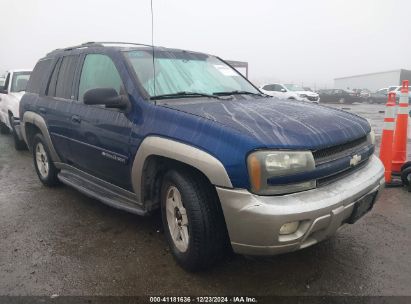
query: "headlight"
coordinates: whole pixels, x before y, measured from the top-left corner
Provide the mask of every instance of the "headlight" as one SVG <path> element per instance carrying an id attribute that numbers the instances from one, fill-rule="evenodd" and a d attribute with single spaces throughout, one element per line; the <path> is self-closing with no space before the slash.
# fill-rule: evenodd
<path id="1" fill-rule="evenodd" d="M 315 188 L 316 184 L 315 180 L 296 183 L 291 183 L 271 184 L 267 181 L 272 178 L 284 177 L 295 174 L 307 172 L 315 169 L 315 162 L 312 153 L 309 151 L 257 151 L 249 155 L 247 159 L 248 170 L 250 178 L 251 190 L 253 193 L 265 195 L 275 195 L 302 191 Z"/>

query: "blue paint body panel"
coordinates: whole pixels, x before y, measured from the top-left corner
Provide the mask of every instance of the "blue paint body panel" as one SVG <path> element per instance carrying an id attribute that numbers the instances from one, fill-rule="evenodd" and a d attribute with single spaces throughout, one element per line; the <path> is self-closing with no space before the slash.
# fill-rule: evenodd
<path id="1" fill-rule="evenodd" d="M 75 100 L 65 101 L 59 105 L 51 103 L 45 95 L 46 83 L 39 94 L 28 93 L 22 98 L 20 106 L 20 118 L 27 111 L 34 111 L 42 115 L 38 109 L 45 106 L 53 116 L 45 117 L 47 124 L 53 134 L 53 143 L 65 162 L 77 164 L 81 169 L 131 191 L 131 174 L 132 162 L 142 141 L 148 136 L 155 135 L 175 140 L 198 148 L 210 154 L 222 162 L 230 178 L 233 186 L 237 188 L 250 188 L 246 162 L 249 152 L 260 149 L 316 150 L 341 144 L 363 137 L 371 131 L 367 121 L 360 117 L 346 112 L 307 103 L 241 95 L 235 96 L 231 99 L 219 100 L 205 97 L 158 101 L 156 105 L 145 97 L 133 72 L 126 62 L 121 50 L 113 47 L 56 52 L 45 58 L 54 61 L 63 53 L 84 56 L 91 52 L 103 53 L 111 57 L 119 72 L 131 104 L 131 110 L 126 113 L 119 113 L 112 110 L 86 106 Z M 286 180 L 270 180 L 271 183 L 293 182 L 325 176 L 340 169 L 342 164 L 334 163 L 301 176 L 290 177 Z M 81 116 L 87 126 L 87 134 L 83 126 L 70 126 L 69 119 L 71 115 Z M 101 156 L 103 152 L 111 153 L 121 159 L 121 162 Z M 74 82 L 78 81 L 81 68 L 78 69 Z M 72 91 L 75 97 L 75 84 Z M 60 118 L 62 123 L 55 123 Z"/>

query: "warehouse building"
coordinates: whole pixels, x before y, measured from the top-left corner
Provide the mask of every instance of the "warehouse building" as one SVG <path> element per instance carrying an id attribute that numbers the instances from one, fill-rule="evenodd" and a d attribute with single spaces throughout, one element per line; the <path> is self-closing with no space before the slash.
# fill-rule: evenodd
<path id="1" fill-rule="evenodd" d="M 403 80 L 410 80 L 411 84 L 411 70 L 401 69 L 382 72 L 365 74 L 345 77 L 335 78 L 334 81 L 334 87 L 340 89 L 367 89 L 373 91 L 395 85 L 401 85 Z"/>

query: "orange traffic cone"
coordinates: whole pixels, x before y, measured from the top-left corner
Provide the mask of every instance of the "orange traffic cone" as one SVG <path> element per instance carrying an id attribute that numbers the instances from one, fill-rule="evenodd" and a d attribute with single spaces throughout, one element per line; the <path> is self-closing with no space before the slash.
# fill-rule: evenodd
<path id="1" fill-rule="evenodd" d="M 385 168 L 385 179 L 386 183 L 391 183 L 392 175 L 391 177 L 392 165 L 392 148 L 394 135 L 395 123 L 395 111 L 396 103 L 395 99 L 396 93 L 389 93 L 386 108 L 383 128 L 381 141 L 380 152 L 380 158 Z"/>
<path id="2" fill-rule="evenodd" d="M 408 113 L 409 95 L 408 97 L 409 92 L 408 87 L 409 83 L 408 80 L 404 80 L 402 85 L 400 98 L 399 101 L 399 105 L 397 115 L 395 132 L 394 137 L 393 150 L 392 171 L 395 173 L 400 173 L 402 165 L 406 162 L 407 156 L 407 137 L 408 123 L 408 119 L 409 111 Z"/>

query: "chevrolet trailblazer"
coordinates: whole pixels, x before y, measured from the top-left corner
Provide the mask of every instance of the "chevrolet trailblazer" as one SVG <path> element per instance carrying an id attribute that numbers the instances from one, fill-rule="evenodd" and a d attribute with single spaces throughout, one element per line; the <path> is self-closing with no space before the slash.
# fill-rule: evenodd
<path id="1" fill-rule="evenodd" d="M 374 154 L 374 134 L 367 120 L 353 114 L 305 102 L 278 100 L 264 94 L 222 59 L 202 53 L 136 44 L 102 43 L 87 43 L 82 45 L 53 51 L 40 60 L 35 67 L 20 105 L 21 132 L 33 156 L 35 170 L 40 180 L 45 186 L 53 186 L 61 182 L 109 205 L 139 215 L 147 215 L 160 208 L 166 237 L 176 261 L 185 269 L 195 271 L 210 267 L 231 247 L 235 253 L 251 255 L 273 255 L 305 248 L 333 235 L 342 225 L 354 223 L 372 208 L 383 185 L 383 165 Z"/>

